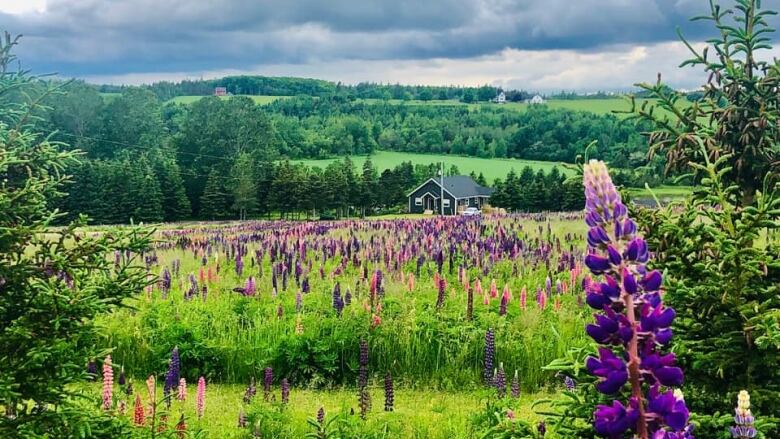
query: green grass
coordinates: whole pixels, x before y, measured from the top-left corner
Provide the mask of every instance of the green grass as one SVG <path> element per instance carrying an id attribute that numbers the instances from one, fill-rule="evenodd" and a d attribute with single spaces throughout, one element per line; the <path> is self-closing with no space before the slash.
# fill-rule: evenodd
<path id="1" fill-rule="evenodd" d="M 620 97 L 615 98 L 595 99 L 561 100 L 548 100 L 545 105 L 551 108 L 590 112 L 597 114 L 611 114 L 615 111 L 626 111 L 630 109 L 630 104 L 627 99 Z M 498 108 L 507 110 L 524 111 L 530 107 L 530 104 L 518 102 L 509 102 L 505 104 L 485 103 L 473 103 L 469 104 L 461 102 L 457 100 L 434 100 L 428 101 L 412 100 L 406 101 L 394 99 L 389 100 L 373 99 L 362 99 L 361 101 L 368 103 L 377 104 L 381 103 L 413 105 L 438 105 L 467 106 L 472 110 L 483 108 Z M 643 102 L 648 100 L 637 99 L 638 107 Z M 685 101 L 681 101 L 681 105 L 690 105 Z M 621 118 L 625 115 L 619 115 Z"/>
<path id="2" fill-rule="evenodd" d="M 265 105 L 273 102 L 279 99 L 283 99 L 290 98 L 287 96 L 275 96 L 253 95 L 234 95 L 237 96 L 247 96 L 251 98 L 256 104 L 261 105 Z M 168 101 L 169 102 L 184 104 L 190 104 L 195 102 L 205 97 L 206 96 L 177 96 Z M 234 96 L 223 96 L 222 99 L 228 99 Z"/>
<path id="3" fill-rule="evenodd" d="M 524 166 L 530 166 L 535 171 L 539 169 L 549 172 L 552 168 L 557 166 L 560 172 L 566 174 L 570 172 L 559 163 L 553 162 L 513 159 L 489 159 L 470 157 L 435 154 L 419 154 L 384 151 L 377 151 L 371 157 L 374 166 L 380 171 L 394 167 L 405 161 L 411 161 L 414 165 L 444 162 L 445 169 L 453 165 L 457 166 L 461 173 L 467 175 L 473 171 L 477 174 L 482 173 L 490 183 L 497 178 L 504 178 L 513 168 L 518 174 Z M 326 167 L 330 162 L 343 159 L 306 160 L 298 160 L 297 162 L 322 168 Z M 362 166 L 367 156 L 355 156 L 351 158 L 358 169 Z"/>
<path id="4" fill-rule="evenodd" d="M 174 424 L 183 413 L 189 430 L 204 429 L 210 439 L 248 438 L 251 430 L 238 428 L 237 423 L 242 406 L 247 414 L 250 427 L 258 419 L 263 437 L 284 438 L 302 438 L 313 429 L 306 421 L 314 417 L 321 406 L 326 412 L 326 422 L 336 415 L 351 409 L 358 410 L 356 392 L 352 389 L 340 389 L 325 391 L 292 388 L 288 405 L 263 402 L 262 386 L 251 404 L 247 405 L 242 402 L 245 386 L 207 384 L 204 417 L 198 421 L 195 409 L 196 383 L 188 383 L 186 401 L 174 400 L 171 406 L 168 425 Z M 476 392 L 448 392 L 399 388 L 395 392 L 394 412 L 383 412 L 384 397 L 381 383 L 373 383 L 370 391 L 374 407 L 365 421 L 359 421 L 357 415 L 349 416 L 353 424 L 363 432 L 387 430 L 391 434 L 384 437 L 448 439 L 474 437 L 469 418 L 484 408 L 487 395 Z M 536 424 L 540 419 L 532 407 L 534 401 L 551 397 L 551 393 L 542 392 L 531 394 L 525 393 L 509 403 L 518 419 Z M 125 417 L 132 422 L 132 410 L 134 397 L 128 398 L 116 389 L 114 395 L 116 400 L 125 400 L 128 406 Z M 94 399 L 99 399 L 101 384 L 92 384 L 83 389 L 86 395 Z M 142 379 L 134 381 L 134 390 L 147 402 L 147 391 Z M 272 391 L 276 401 L 280 401 L 280 390 L 277 385 Z M 157 389 L 158 396 L 162 394 L 162 389 L 159 385 Z"/>
<path id="5" fill-rule="evenodd" d="M 666 199 L 675 199 L 682 198 L 690 194 L 693 189 L 691 186 L 667 186 L 666 185 L 653 188 L 649 190 L 645 188 L 629 188 L 628 190 L 631 195 L 638 198 L 643 198 L 652 199 L 654 195 L 655 197 L 662 201 Z"/>

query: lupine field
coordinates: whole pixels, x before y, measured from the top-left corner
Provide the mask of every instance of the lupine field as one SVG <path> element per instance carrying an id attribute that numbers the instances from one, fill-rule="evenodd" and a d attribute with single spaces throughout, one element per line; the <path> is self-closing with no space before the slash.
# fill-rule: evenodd
<path id="1" fill-rule="evenodd" d="M 115 347 L 110 358 L 121 377 L 112 388 L 111 404 L 140 426 L 150 424 L 134 412 L 149 413 L 148 376 L 157 377 L 155 399 L 164 399 L 161 410 L 172 428 L 183 412 L 191 425 L 218 437 L 242 437 L 253 433 L 265 437 L 299 437 L 317 430 L 305 422 L 322 408 L 332 428 L 352 420 L 357 434 L 391 437 L 471 437 L 486 426 L 480 418 L 487 402 L 502 398 L 513 415 L 536 425 L 544 420 L 531 406 L 534 401 L 572 382 L 570 378 L 543 369 L 547 364 L 586 341 L 583 285 L 584 227 L 579 213 L 488 217 L 370 220 L 307 223 L 274 221 L 197 225 L 159 231 L 154 249 L 142 256 L 150 275 L 157 279 L 132 301 L 130 308 L 100 318 L 105 345 Z M 206 409 L 198 409 L 198 382 L 206 382 Z"/>

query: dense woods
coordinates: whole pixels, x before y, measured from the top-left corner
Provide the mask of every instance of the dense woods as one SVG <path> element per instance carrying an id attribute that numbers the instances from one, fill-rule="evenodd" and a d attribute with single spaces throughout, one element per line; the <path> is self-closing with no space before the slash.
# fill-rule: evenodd
<path id="1" fill-rule="evenodd" d="M 213 83 L 200 81 L 121 88 L 121 94 L 101 94 L 99 87 L 81 82 L 61 83 L 59 93 L 45 99 L 49 109 L 41 114 L 40 128 L 52 138 L 84 151 L 80 166 L 73 171 L 73 183 L 60 203 L 71 214 L 87 213 L 98 223 L 169 221 L 188 219 L 227 219 L 274 213 L 349 215 L 398 210 L 406 204 L 405 193 L 423 180 L 435 174 L 435 165 L 414 167 L 409 163 L 390 169 L 349 169 L 351 162 L 331 165 L 322 170 L 284 161 L 290 159 L 344 157 L 369 154 L 377 150 L 485 157 L 529 159 L 573 163 L 592 139 L 598 139 L 597 149 L 589 153 L 609 161 L 615 168 L 631 169 L 623 180 L 628 184 L 658 183 L 663 160 L 646 161 L 641 127 L 613 116 L 549 108 L 541 104 L 520 112 L 499 105 L 474 107 L 459 105 L 410 103 L 367 99 L 380 92 L 389 92 L 391 100 L 399 89 L 417 99 L 426 87 L 363 85 L 346 87 L 328 82 L 288 78 L 234 77 L 222 81 L 235 93 L 308 94 L 293 96 L 260 106 L 247 96 L 234 96 L 226 100 L 207 95 L 191 104 L 168 103 L 160 99 L 184 92 L 205 92 Z M 534 190 L 532 180 L 549 189 L 532 170 L 519 169 L 504 182 L 497 182 L 498 195 L 492 204 L 512 210 L 530 211 L 566 209 L 576 207 L 557 197 L 555 204 L 527 200 L 538 195 L 518 193 Z M 495 94 L 495 88 L 430 87 L 436 98 L 457 98 L 456 93 L 474 93 L 481 101 Z M 372 184 L 383 188 L 381 200 L 371 200 Z"/>

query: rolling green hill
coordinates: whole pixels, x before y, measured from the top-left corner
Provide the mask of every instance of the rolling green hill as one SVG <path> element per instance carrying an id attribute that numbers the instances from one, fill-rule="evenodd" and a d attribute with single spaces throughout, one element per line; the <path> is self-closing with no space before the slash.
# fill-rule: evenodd
<path id="1" fill-rule="evenodd" d="M 448 168 L 453 165 L 457 166 L 462 174 L 468 174 L 473 171 L 477 174 L 482 173 L 490 183 L 497 178 L 503 178 L 513 169 L 519 173 L 524 166 L 529 166 L 536 170 L 541 169 L 547 172 L 557 166 L 560 172 L 567 173 L 571 172 L 558 163 L 552 162 L 511 159 L 489 159 L 459 156 L 428 154 L 418 154 L 383 151 L 377 151 L 371 157 L 373 164 L 380 172 L 385 169 L 392 168 L 405 161 L 410 161 L 414 164 L 426 164 L 444 162 L 444 167 Z M 341 158 L 319 160 L 297 160 L 296 162 L 305 164 L 309 166 L 325 167 L 330 163 Z M 361 168 L 367 156 L 356 156 L 352 158 L 357 168 Z"/>

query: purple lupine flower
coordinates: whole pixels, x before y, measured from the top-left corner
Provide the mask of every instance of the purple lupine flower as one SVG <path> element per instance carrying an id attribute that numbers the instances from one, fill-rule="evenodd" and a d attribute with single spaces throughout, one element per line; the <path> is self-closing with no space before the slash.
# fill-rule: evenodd
<path id="1" fill-rule="evenodd" d="M 503 366 L 503 363 L 500 363 L 498 368 L 495 372 L 495 387 L 499 398 L 504 398 L 506 394 L 506 378 Z"/>
<path id="2" fill-rule="evenodd" d="M 239 413 L 238 420 L 238 424 L 237 424 L 239 428 L 245 428 L 247 425 L 247 421 L 246 414 L 243 407 L 241 407 Z"/>
<path id="3" fill-rule="evenodd" d="M 163 299 L 166 299 L 171 287 L 171 274 L 167 267 L 165 267 L 162 274 L 161 279 L 161 285 L 162 295 Z"/>
<path id="4" fill-rule="evenodd" d="M 304 294 L 309 293 L 310 289 L 310 285 L 309 282 L 308 277 L 305 277 L 302 282 L 301 289 Z"/>
<path id="5" fill-rule="evenodd" d="M 285 377 L 281 382 L 281 402 L 284 404 L 288 404 L 289 400 L 290 386 L 288 381 Z"/>
<path id="6" fill-rule="evenodd" d="M 576 388 L 576 383 L 570 376 L 566 376 L 564 379 L 564 384 L 567 389 L 567 390 L 572 391 Z"/>
<path id="7" fill-rule="evenodd" d="M 735 426 L 730 427 L 732 438 L 739 439 L 755 438 L 758 432 L 754 426 L 755 419 L 750 409 L 750 397 L 747 391 L 743 390 L 738 393 L 738 403 L 735 409 Z"/>
<path id="8" fill-rule="evenodd" d="M 87 365 L 87 371 L 88 379 L 89 381 L 93 381 L 95 380 L 98 373 L 97 366 L 94 360 L 90 360 Z"/>
<path id="9" fill-rule="evenodd" d="M 123 365 L 120 369 L 120 373 L 118 378 L 117 383 L 120 386 L 124 386 L 126 383 L 126 378 L 125 373 Z"/>
<path id="10" fill-rule="evenodd" d="M 324 407 L 320 407 L 317 413 L 317 423 L 321 426 L 325 425 L 324 424 L 325 418 L 325 412 Z"/>
<path id="11" fill-rule="evenodd" d="M 441 276 L 438 280 L 437 290 L 438 289 L 436 308 L 441 309 L 444 305 L 444 303 L 446 296 L 447 281 Z"/>
<path id="12" fill-rule="evenodd" d="M 501 316 L 505 316 L 507 312 L 508 299 L 507 295 L 503 294 L 501 298 L 499 309 L 499 315 Z"/>
<path id="13" fill-rule="evenodd" d="M 240 253 L 236 255 L 235 264 L 235 271 L 237 275 L 237 276 L 241 277 L 243 272 L 244 267 L 244 263 Z"/>
<path id="14" fill-rule="evenodd" d="M 385 377 L 384 383 L 385 393 L 385 411 L 393 412 L 394 397 L 394 393 L 392 375 L 388 372 Z"/>
<path id="15" fill-rule="evenodd" d="M 266 367 L 264 373 L 264 398 L 267 402 L 270 396 L 273 379 L 273 369 L 270 367 Z"/>
<path id="16" fill-rule="evenodd" d="M 352 295 L 349 287 L 347 287 L 346 292 L 344 296 L 344 305 L 347 306 L 351 305 Z"/>
<path id="17" fill-rule="evenodd" d="M 252 400 L 256 394 L 257 391 L 255 378 L 253 377 L 250 381 L 249 385 L 245 391 L 243 398 L 244 403 L 249 404 L 250 404 Z"/>
<path id="18" fill-rule="evenodd" d="M 682 385 L 683 374 L 673 353 L 664 354 L 659 351 L 670 341 L 672 335 L 670 327 L 675 315 L 674 310 L 663 305 L 660 294 L 662 279 L 660 272 L 648 270 L 646 266 L 650 255 L 645 241 L 636 234 L 636 224 L 628 217 L 627 212 L 603 162 L 593 160 L 584 166 L 584 181 L 586 200 L 586 223 L 590 228 L 587 235 L 589 250 L 584 262 L 594 275 L 603 277 L 601 281 L 594 279 L 584 284 L 587 304 L 602 313 L 594 314 L 595 323 L 587 326 L 586 331 L 599 345 L 599 358 L 589 357 L 586 362 L 587 369 L 599 378 L 596 389 L 604 394 L 615 394 L 629 403 L 625 404 L 618 398 L 610 405 L 598 405 L 594 413 L 594 426 L 598 434 L 608 437 L 620 437 L 628 431 L 636 432 L 638 437 L 668 438 L 691 437 L 687 410 L 684 400 L 675 396 L 672 388 Z M 630 397 L 626 395 L 625 383 L 631 383 Z"/>
<path id="19" fill-rule="evenodd" d="M 164 395 L 167 397 L 172 391 L 178 387 L 180 376 L 180 369 L 181 365 L 178 347 L 174 347 L 171 353 L 168 370 L 165 377 L 164 386 Z"/>
<path id="20" fill-rule="evenodd" d="M 485 336 L 484 361 L 484 373 L 483 373 L 485 384 L 489 386 L 493 384 L 493 377 L 495 354 L 495 336 L 492 329 L 488 329 Z"/>
<path id="21" fill-rule="evenodd" d="M 359 347 L 359 369 L 358 386 L 363 387 L 367 386 L 368 380 L 368 369 L 369 355 L 368 344 L 366 340 L 361 339 Z"/>
<path id="22" fill-rule="evenodd" d="M 541 420 L 537 425 L 537 430 L 541 438 L 542 437 L 543 438 L 545 436 L 546 432 L 546 424 L 544 420 Z"/>
<path id="23" fill-rule="evenodd" d="M 208 288 L 206 284 L 205 284 L 202 286 L 201 293 L 202 300 L 205 302 L 207 300 L 208 292 Z"/>
<path id="24" fill-rule="evenodd" d="M 510 387 L 511 397 L 517 399 L 515 398 L 519 398 L 520 394 L 520 388 L 518 375 L 518 371 L 516 370 L 515 370 L 513 379 Z"/>

